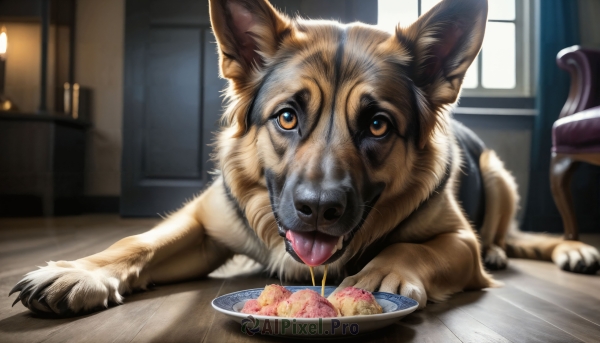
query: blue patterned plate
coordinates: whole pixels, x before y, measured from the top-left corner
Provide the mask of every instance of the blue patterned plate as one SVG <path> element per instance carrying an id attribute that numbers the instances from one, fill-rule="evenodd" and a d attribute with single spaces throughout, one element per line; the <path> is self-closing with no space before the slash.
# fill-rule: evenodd
<path id="1" fill-rule="evenodd" d="M 417 309 L 418 303 L 413 299 L 399 295 L 382 292 L 373 292 L 374 297 L 383 309 L 383 313 L 372 315 L 364 315 L 348 317 L 322 318 L 288 318 L 258 315 L 248 315 L 240 312 L 247 300 L 258 298 L 264 288 L 256 288 L 227 294 L 216 298 L 212 301 L 212 305 L 216 310 L 225 314 L 240 322 L 242 333 L 252 336 L 256 334 L 269 335 L 279 335 L 303 337 L 307 338 L 316 337 L 351 336 L 368 332 L 390 325 Z M 294 292 L 308 288 L 320 293 L 322 287 L 306 286 L 286 286 L 290 291 Z M 327 286 L 325 290 L 325 297 L 329 296 L 337 287 Z"/>

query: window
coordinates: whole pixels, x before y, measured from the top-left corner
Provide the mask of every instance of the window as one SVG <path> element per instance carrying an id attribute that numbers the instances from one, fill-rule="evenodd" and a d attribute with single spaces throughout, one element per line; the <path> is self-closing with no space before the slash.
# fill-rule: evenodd
<path id="1" fill-rule="evenodd" d="M 531 77 L 531 65 L 530 30 L 531 14 L 530 6 L 531 0 L 488 0 L 489 8 L 487 29 L 481 52 L 467 72 L 463 85 L 463 95 L 470 96 L 532 96 Z M 378 26 L 386 30 L 392 30 L 399 23 L 404 27 L 409 25 L 417 19 L 421 14 L 426 12 L 442 0 L 378 0 Z"/>

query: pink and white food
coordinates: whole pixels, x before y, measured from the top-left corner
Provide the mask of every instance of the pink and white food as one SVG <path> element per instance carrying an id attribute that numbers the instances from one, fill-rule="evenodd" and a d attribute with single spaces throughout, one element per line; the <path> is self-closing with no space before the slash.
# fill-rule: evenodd
<path id="1" fill-rule="evenodd" d="M 278 316 L 290 318 L 325 318 L 338 316 L 338 313 L 334 306 L 325 298 L 313 290 L 306 289 L 295 292 L 287 299 L 279 303 L 277 310 Z"/>
<path id="2" fill-rule="evenodd" d="M 242 313 L 263 315 L 270 316 L 278 316 L 277 309 L 279 303 L 289 298 L 293 294 L 287 289 L 279 285 L 273 284 L 265 287 L 265 288 L 257 299 L 248 300 L 242 309 Z"/>
<path id="3" fill-rule="evenodd" d="M 340 291 L 329 296 L 328 300 L 337 308 L 342 316 L 370 315 L 375 314 L 379 314 L 383 312 L 382 307 L 377 302 L 372 293 L 355 287 L 348 287 Z"/>
<path id="4" fill-rule="evenodd" d="M 341 316 L 349 316 L 382 313 L 382 309 L 370 292 L 352 287 L 346 288 L 332 295 L 327 299 L 316 292 L 309 289 L 302 290 L 292 293 L 284 287 L 277 285 L 267 285 L 260 295 L 258 299 L 248 300 L 241 311 L 242 313 L 284 317 L 289 318 L 325 318 Z"/>

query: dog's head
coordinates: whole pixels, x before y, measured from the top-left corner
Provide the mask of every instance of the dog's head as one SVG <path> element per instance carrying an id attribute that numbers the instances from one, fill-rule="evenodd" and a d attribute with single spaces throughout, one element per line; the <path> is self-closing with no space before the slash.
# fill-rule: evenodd
<path id="1" fill-rule="evenodd" d="M 290 19 L 277 11 L 265 0 L 210 0 L 211 20 L 219 49 L 221 74 L 231 81 L 228 93 L 230 101 L 225 114 L 226 128 L 220 136 L 219 157 L 225 179 L 246 213 L 265 211 L 252 203 L 266 188 L 278 228 L 268 228 L 268 221 L 251 215 L 248 220 L 266 241 L 266 231 L 277 231 L 284 237 L 288 252 L 297 260 L 313 266 L 331 262 L 340 257 L 365 222 L 370 222 L 368 238 L 381 237 L 429 196 L 444 172 L 447 155 L 443 142 L 435 142 L 435 132 L 445 129 L 444 107 L 456 101 L 467 69 L 480 50 L 487 18 L 487 0 L 444 0 L 409 27 L 390 33 L 359 23 L 343 25 L 336 22 Z"/>

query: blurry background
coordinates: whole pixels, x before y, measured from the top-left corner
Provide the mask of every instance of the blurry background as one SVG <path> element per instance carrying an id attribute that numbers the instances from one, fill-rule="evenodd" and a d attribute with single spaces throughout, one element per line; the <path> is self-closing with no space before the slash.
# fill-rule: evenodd
<path id="1" fill-rule="evenodd" d="M 12 140 L 1 138 L 0 175 L 0 216 L 117 212 L 124 216 L 157 216 L 178 208 L 182 202 L 196 194 L 210 181 L 210 144 L 221 110 L 220 91 L 226 83 L 218 78 L 216 50 L 209 23 L 207 0 L 0 0 L 0 27 L 5 26 L 8 39 L 4 94 L 19 110 L 0 113 L 0 133 Z M 557 232 L 562 230 L 561 220 L 551 198 L 547 174 L 550 144 L 547 129 L 539 131 L 540 114 L 556 120 L 567 95 L 569 78 L 565 72 L 557 71 L 556 86 L 560 92 L 555 106 L 549 109 L 538 102 L 545 85 L 539 86 L 539 75 L 558 67 L 542 61 L 553 61 L 560 49 L 573 44 L 600 48 L 600 0 L 563 1 L 572 13 L 568 37 L 558 37 L 565 46 L 548 48 L 548 44 L 562 44 L 557 41 L 546 42 L 542 34 L 548 25 L 540 15 L 540 0 L 489 0 L 490 10 L 488 29 L 482 52 L 468 74 L 456 118 L 474 130 L 503 160 L 518 180 L 522 208 L 519 215 L 525 229 Z M 291 15 L 340 20 L 344 22 L 361 21 L 392 30 L 397 23 L 405 27 L 438 1 L 429 0 L 271 0 L 275 6 Z M 580 225 L 583 232 L 600 227 L 600 171 L 585 165 L 577 171 L 573 186 Z M 53 146 L 53 156 L 60 156 L 60 144 L 71 147 L 63 162 L 66 170 L 49 157 L 50 171 L 23 160 L 38 153 L 36 149 Z M 51 134 L 74 138 L 60 143 L 55 138 L 28 146 L 29 142 L 43 135 L 41 129 L 15 128 L 21 121 L 48 116 L 44 125 L 54 125 Z M 41 81 L 44 13 L 48 13 L 47 58 L 44 88 Z M 73 87 L 76 83 L 80 88 L 79 118 L 73 119 Z M 82 160 L 80 168 L 70 169 L 77 161 Z M 46 92 L 45 103 L 41 103 L 43 88 Z M 81 152 L 73 151 L 74 144 L 81 148 Z"/>

